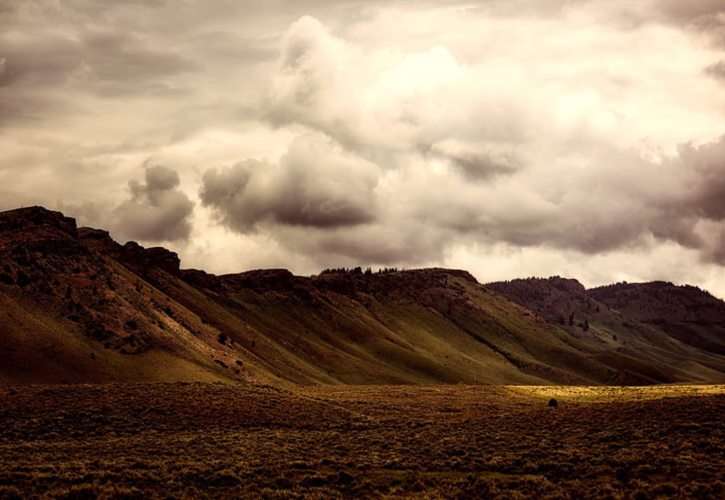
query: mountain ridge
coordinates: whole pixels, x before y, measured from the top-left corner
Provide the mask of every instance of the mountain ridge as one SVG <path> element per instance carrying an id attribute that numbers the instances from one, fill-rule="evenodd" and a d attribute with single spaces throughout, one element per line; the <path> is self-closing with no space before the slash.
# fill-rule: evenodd
<path id="1" fill-rule="evenodd" d="M 0 373 L 0 383 L 83 382 L 129 380 L 210 380 L 281 384 L 425 384 L 448 383 L 553 384 L 642 384 L 684 382 L 717 382 L 725 380 L 725 358 L 720 351 L 720 330 L 698 324 L 694 334 L 681 333 L 679 316 L 662 328 L 649 318 L 631 317 L 610 306 L 615 299 L 601 291 L 590 292 L 575 280 L 553 279 L 519 283 L 520 293 L 499 283 L 482 285 L 467 271 L 437 268 L 369 273 L 360 269 L 331 271 L 310 277 L 296 276 L 284 269 L 255 270 L 218 276 L 201 270 L 181 268 L 178 254 L 161 247 L 144 248 L 136 242 L 116 243 L 106 230 L 77 227 L 74 219 L 38 206 L 0 212 Z M 712 318 L 720 329 L 719 309 L 711 302 Z"/>

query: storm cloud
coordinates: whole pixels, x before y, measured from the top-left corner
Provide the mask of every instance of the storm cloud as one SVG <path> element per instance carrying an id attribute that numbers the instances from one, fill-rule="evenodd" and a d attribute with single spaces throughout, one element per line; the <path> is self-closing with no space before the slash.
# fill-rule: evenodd
<path id="1" fill-rule="evenodd" d="M 156 165 L 145 169 L 145 184 L 134 180 L 129 182 L 130 198 L 120 204 L 111 211 L 111 227 L 114 235 L 122 240 L 139 240 L 147 242 L 168 242 L 188 239 L 192 229 L 190 219 L 194 205 L 187 195 L 177 189 L 180 182 L 178 173 L 164 166 Z"/>
<path id="2" fill-rule="evenodd" d="M 620 280 L 665 279 L 692 282 L 725 296 L 725 6 L 718 0 L 687 2 L 673 0 L 553 1 L 511 0 L 391 2 L 309 0 L 287 3 L 260 1 L 111 2 L 26 0 L 0 6 L 0 203 L 4 208 L 32 202 L 66 210 L 86 223 L 110 228 L 117 238 L 151 243 L 172 242 L 186 265 L 231 273 L 252 266 L 289 267 L 302 274 L 337 265 L 438 265 L 469 268 L 482 281 L 532 274 L 575 275 L 591 285 Z"/>
<path id="3" fill-rule="evenodd" d="M 206 171 L 200 196 L 204 205 L 214 209 L 223 223 L 238 231 L 248 232 L 265 223 L 323 228 L 332 228 L 358 225 L 372 220 L 375 212 L 373 192 L 379 174 L 377 166 L 346 153 L 324 138 L 305 137 L 295 140 L 277 166 L 250 159 L 227 168 Z"/>

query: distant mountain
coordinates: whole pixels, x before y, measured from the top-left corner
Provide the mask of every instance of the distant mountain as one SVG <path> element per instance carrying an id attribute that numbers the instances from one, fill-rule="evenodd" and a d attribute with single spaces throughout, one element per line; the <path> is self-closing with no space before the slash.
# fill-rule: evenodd
<path id="1" fill-rule="evenodd" d="M 520 280 L 483 286 L 465 271 L 434 269 L 374 273 L 340 270 L 309 277 L 298 277 L 285 270 L 261 270 L 218 276 L 198 270 L 182 270 L 177 254 L 162 248 L 144 248 L 133 242 L 118 245 L 105 230 L 77 228 L 74 220 L 38 206 L 0 213 L 0 384 L 116 381 L 227 380 L 282 384 L 381 384 L 493 383 L 520 384 L 647 384 L 665 382 L 725 382 L 725 360 L 710 328 L 704 342 L 685 342 L 651 318 L 630 314 L 572 280 Z M 720 325 L 721 316 L 708 312 L 707 325 Z M 690 319 L 660 318 L 680 325 Z"/>
<path id="2" fill-rule="evenodd" d="M 558 277 L 532 278 L 490 283 L 486 286 L 533 312 L 577 338 L 599 344 L 603 349 L 595 356 L 627 371 L 644 360 L 650 366 L 672 375 L 677 369 L 687 373 L 674 376 L 671 382 L 687 377 L 720 380 L 723 371 L 722 357 L 725 352 L 725 303 L 700 289 L 690 286 L 679 287 L 668 283 L 617 284 L 588 290 L 576 280 Z"/>
<path id="3" fill-rule="evenodd" d="M 671 283 L 658 281 L 659 282 L 629 284 L 621 283 L 592 289 L 588 293 L 592 298 L 637 320 L 654 326 L 664 331 L 671 336 L 689 345 L 720 354 L 725 356 L 725 302 L 694 286 L 678 286 Z"/>

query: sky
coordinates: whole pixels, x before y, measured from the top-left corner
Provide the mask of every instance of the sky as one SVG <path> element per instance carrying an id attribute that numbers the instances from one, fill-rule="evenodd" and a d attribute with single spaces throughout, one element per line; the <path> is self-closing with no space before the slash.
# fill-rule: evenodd
<path id="1" fill-rule="evenodd" d="M 39 204 L 77 218 L 80 224 L 109 229 L 114 239 L 170 248 L 179 253 L 183 265 L 223 274 L 263 267 L 285 267 L 300 275 L 340 266 L 450 267 L 467 269 L 483 282 L 520 277 L 558 275 L 577 278 L 587 286 L 658 279 L 694 284 L 725 298 L 725 0 L 482 0 L 478 1 L 184 0 L 20 0 L 0 3 L 0 210 Z"/>

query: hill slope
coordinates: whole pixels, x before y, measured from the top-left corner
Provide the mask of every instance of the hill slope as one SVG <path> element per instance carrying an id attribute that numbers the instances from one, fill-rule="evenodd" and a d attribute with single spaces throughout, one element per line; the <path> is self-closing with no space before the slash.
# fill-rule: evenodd
<path id="1" fill-rule="evenodd" d="M 532 312 L 476 280 L 464 271 L 433 269 L 375 274 L 336 272 L 301 278 L 283 270 L 264 270 L 218 276 L 195 270 L 181 270 L 176 254 L 162 248 L 144 248 L 135 243 L 118 244 L 103 230 L 76 227 L 74 220 L 38 207 L 0 213 L 0 383 L 87 382 L 122 380 L 235 380 L 267 383 L 336 384 L 420 383 L 597 384 L 640 384 L 681 381 L 722 381 L 725 357 L 702 347 L 685 344 L 648 324 L 629 319 L 578 290 L 579 309 L 596 304 L 604 317 L 591 316 L 593 325 L 588 332 L 546 314 Z M 628 321 L 641 325 L 634 329 L 617 329 Z M 615 330 L 623 339 L 612 339 Z"/>
<path id="2" fill-rule="evenodd" d="M 635 284 L 621 283 L 592 289 L 588 292 L 591 297 L 637 320 L 654 326 L 686 344 L 705 350 L 725 355 L 725 303 L 699 288 L 691 286 L 679 286 L 666 282 L 652 282 Z"/>
<path id="3" fill-rule="evenodd" d="M 646 291 L 660 288 L 662 284 L 616 285 L 587 290 L 576 280 L 558 277 L 519 279 L 505 282 L 489 283 L 487 287 L 540 315 L 549 322 L 577 337 L 599 347 L 599 353 L 595 357 L 625 371 L 632 370 L 642 373 L 649 368 L 652 377 L 660 381 L 678 381 L 684 378 L 722 380 L 722 345 L 717 342 L 724 338 L 725 303 L 693 287 L 672 287 L 681 293 L 660 300 Z M 705 331 L 698 341 L 688 341 L 685 335 L 679 335 L 676 327 L 691 318 L 699 303 L 705 304 L 700 308 L 703 319 L 699 324 Z"/>

